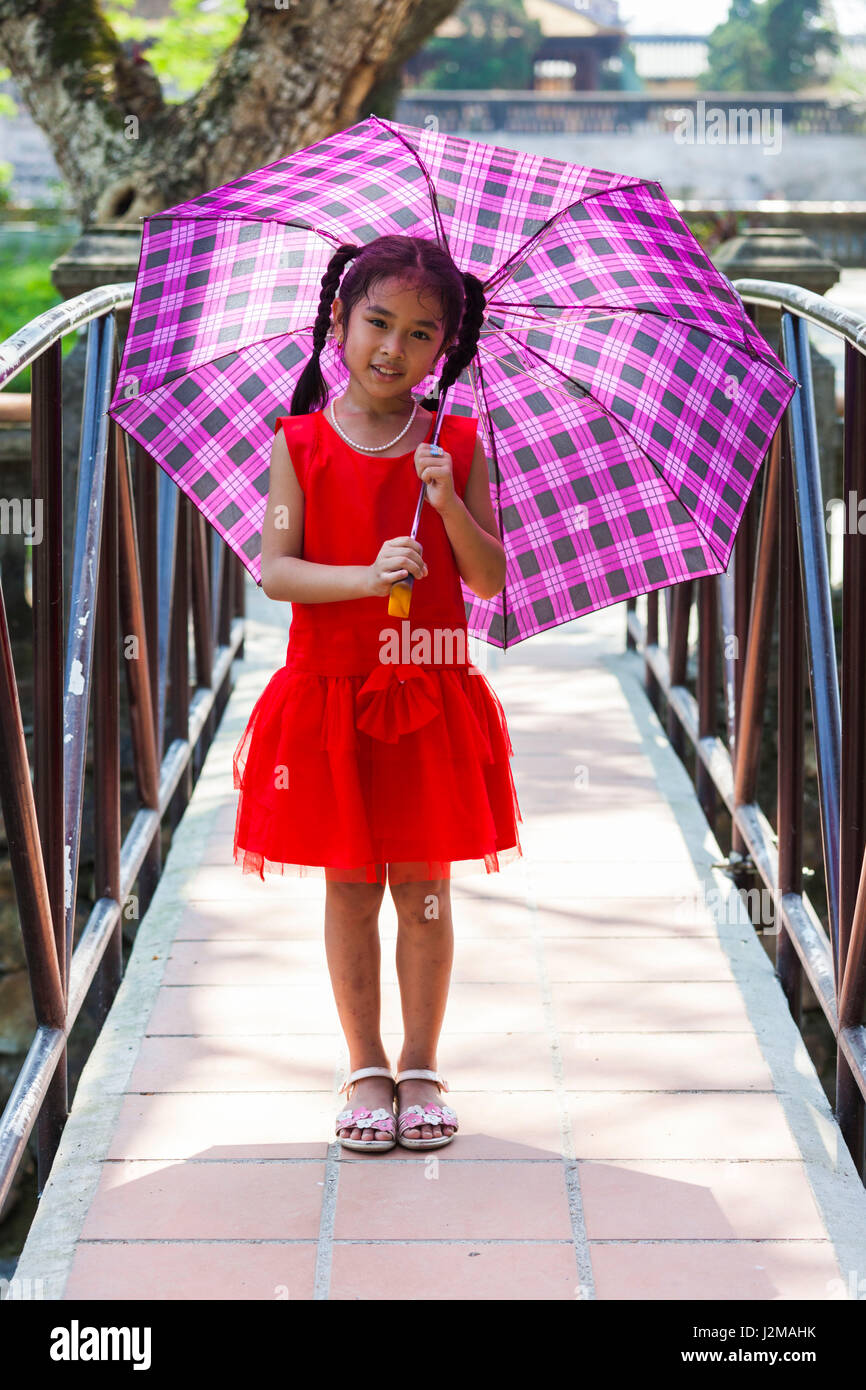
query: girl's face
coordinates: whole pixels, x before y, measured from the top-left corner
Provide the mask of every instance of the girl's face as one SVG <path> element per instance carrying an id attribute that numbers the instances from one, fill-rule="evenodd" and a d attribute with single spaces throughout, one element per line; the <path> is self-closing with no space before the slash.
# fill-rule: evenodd
<path id="1" fill-rule="evenodd" d="M 371 285 L 369 295 L 357 301 L 352 310 L 347 335 L 342 302 L 336 296 L 333 305 L 333 319 L 337 340 L 342 337 L 344 361 L 355 382 L 371 395 L 378 398 L 404 395 L 431 373 L 440 355 L 450 344 L 443 341 L 442 309 L 436 294 L 388 277 Z M 389 369 L 387 374 L 378 368 Z"/>

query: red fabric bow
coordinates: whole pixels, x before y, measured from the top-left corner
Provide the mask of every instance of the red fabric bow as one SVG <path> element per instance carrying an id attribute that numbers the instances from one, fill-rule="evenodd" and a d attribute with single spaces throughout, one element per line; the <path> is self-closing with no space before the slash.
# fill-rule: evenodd
<path id="1" fill-rule="evenodd" d="M 356 723 L 358 728 L 379 740 L 394 743 L 404 734 L 419 728 L 436 716 L 441 710 L 438 685 L 421 665 L 388 663 L 376 666 L 356 694 Z"/>

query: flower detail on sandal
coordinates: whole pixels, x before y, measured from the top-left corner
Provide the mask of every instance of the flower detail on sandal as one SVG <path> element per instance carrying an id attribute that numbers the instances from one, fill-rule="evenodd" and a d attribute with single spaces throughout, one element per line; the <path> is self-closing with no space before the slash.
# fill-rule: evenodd
<path id="1" fill-rule="evenodd" d="M 374 1112 L 364 1107 L 355 1109 L 347 1108 L 338 1115 L 336 1123 L 336 1133 L 345 1128 L 357 1128 L 363 1130 L 369 1128 L 393 1134 L 395 1121 L 393 1113 L 383 1108 L 377 1108 Z"/>
<path id="2" fill-rule="evenodd" d="M 441 1106 L 430 1104 L 423 1106 L 416 1104 L 408 1107 L 400 1113 L 399 1128 L 400 1135 L 409 1129 L 419 1129 L 425 1124 L 432 1126 L 450 1126 L 456 1131 L 458 1127 L 458 1117 L 454 1110 L 447 1106 Z"/>

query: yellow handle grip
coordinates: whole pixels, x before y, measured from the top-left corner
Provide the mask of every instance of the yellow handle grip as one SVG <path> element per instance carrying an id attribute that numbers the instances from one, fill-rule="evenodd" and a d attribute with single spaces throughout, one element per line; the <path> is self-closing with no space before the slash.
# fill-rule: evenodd
<path id="1" fill-rule="evenodd" d="M 409 615 L 414 577 L 410 574 L 392 585 L 389 596 L 388 611 L 389 616 L 405 618 Z"/>

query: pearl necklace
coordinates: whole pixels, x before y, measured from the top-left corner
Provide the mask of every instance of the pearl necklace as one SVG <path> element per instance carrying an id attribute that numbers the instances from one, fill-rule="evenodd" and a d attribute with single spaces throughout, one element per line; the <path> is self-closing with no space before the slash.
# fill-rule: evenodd
<path id="1" fill-rule="evenodd" d="M 407 433 L 415 418 L 418 408 L 417 401 L 413 406 L 412 413 L 406 425 L 394 439 L 380 446 L 367 446 L 359 445 L 347 435 L 336 420 L 334 404 L 333 399 L 330 403 L 330 419 L 340 436 L 352 447 L 361 452 L 381 452 L 393 446 Z"/>

